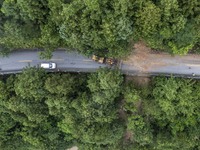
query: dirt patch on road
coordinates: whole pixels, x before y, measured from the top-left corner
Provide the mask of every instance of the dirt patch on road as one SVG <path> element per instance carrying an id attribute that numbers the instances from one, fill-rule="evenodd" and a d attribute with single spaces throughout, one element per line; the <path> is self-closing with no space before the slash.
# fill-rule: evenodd
<path id="1" fill-rule="evenodd" d="M 146 67 L 143 65 L 141 65 L 141 62 L 145 63 L 146 59 L 147 59 L 149 54 L 151 50 L 150 48 L 146 47 L 144 43 L 140 42 L 138 43 L 133 46 L 133 50 L 130 56 L 128 57 L 126 61 L 130 64 L 131 63 L 140 70 L 145 71 Z"/>
<path id="2" fill-rule="evenodd" d="M 132 65 L 142 72 L 148 72 L 153 66 L 154 68 L 157 67 L 165 66 L 168 65 L 164 62 L 162 60 L 163 57 L 170 56 L 170 55 L 166 53 L 162 53 L 158 54 L 154 52 L 151 48 L 147 47 L 145 43 L 141 41 L 133 45 L 133 50 L 130 56 L 125 60 L 124 59 L 124 63 L 131 65 Z"/>

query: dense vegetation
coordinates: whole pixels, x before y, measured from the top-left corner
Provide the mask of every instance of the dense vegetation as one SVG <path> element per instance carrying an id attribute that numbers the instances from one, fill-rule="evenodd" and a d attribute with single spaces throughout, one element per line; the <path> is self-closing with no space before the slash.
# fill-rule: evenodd
<path id="1" fill-rule="evenodd" d="M 70 49 L 76 49 L 83 53 L 88 55 L 92 53 L 96 53 L 100 55 L 104 55 L 118 57 L 126 55 L 129 50 L 129 45 L 132 41 L 143 40 L 152 48 L 169 51 L 175 54 L 186 54 L 189 50 L 193 48 L 196 50 L 200 49 L 200 0 L 112 0 L 36 0 L 0 0 L 0 5 L 1 9 L 0 14 L 0 51 L 2 55 L 17 48 L 42 48 L 46 50 L 42 56 L 47 57 L 51 57 L 51 51 L 58 47 L 66 47 Z"/>
<path id="2" fill-rule="evenodd" d="M 125 82 L 123 76 L 116 70 L 100 69 L 98 72 L 90 74 L 75 74 L 63 73 L 65 74 L 46 73 L 43 69 L 33 68 L 26 68 L 22 74 L 6 76 L 2 76 L 0 82 L 0 149 L 7 150 L 12 150 L 16 149 L 25 150 L 32 149 L 64 150 L 74 145 L 78 146 L 80 150 L 100 150 L 104 149 L 113 150 L 139 150 L 144 149 L 167 150 L 175 149 L 188 150 L 195 150 L 200 149 L 200 81 L 174 78 L 165 78 L 157 77 L 146 87 L 141 87 L 134 84 L 130 81 Z"/>

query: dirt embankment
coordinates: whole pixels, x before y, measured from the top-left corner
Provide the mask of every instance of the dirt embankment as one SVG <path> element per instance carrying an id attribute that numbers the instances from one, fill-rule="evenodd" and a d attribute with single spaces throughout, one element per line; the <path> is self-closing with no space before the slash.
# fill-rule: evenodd
<path id="1" fill-rule="evenodd" d="M 152 49 L 148 47 L 142 42 L 138 42 L 133 46 L 133 50 L 130 56 L 124 61 L 123 62 L 127 64 L 131 64 L 135 67 L 142 72 L 146 72 L 147 71 L 153 67 L 156 67 L 168 65 L 166 63 L 162 61 L 162 58 L 168 56 L 166 57 L 170 57 L 172 56 L 166 53 L 161 53 L 155 54 L 155 52 L 151 50 Z"/>

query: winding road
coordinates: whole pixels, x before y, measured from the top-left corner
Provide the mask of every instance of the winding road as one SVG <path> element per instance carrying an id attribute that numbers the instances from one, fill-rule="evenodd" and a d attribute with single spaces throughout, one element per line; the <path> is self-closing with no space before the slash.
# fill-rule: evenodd
<path id="1" fill-rule="evenodd" d="M 20 50 L 13 52 L 7 57 L 0 57 L 0 74 L 8 74 L 21 72 L 24 67 L 31 66 L 39 66 L 43 62 L 54 62 L 57 64 L 57 68 L 54 70 L 47 70 L 50 71 L 54 71 L 75 72 L 92 72 L 96 71 L 100 67 L 109 67 L 109 66 L 92 61 L 92 59 L 77 53 L 78 52 L 67 52 L 63 49 L 59 49 L 53 52 L 53 57 L 49 60 L 40 60 L 38 52 L 40 51 L 36 49 L 30 50 Z M 167 54 L 166 55 L 154 54 L 149 54 L 145 56 L 139 58 L 136 53 L 136 55 L 130 59 L 125 60 L 121 61 L 120 69 L 124 74 L 131 75 L 145 76 L 152 75 L 158 75 L 162 74 L 168 76 L 172 74 L 176 76 L 191 77 L 200 78 L 200 55 L 175 56 L 174 57 Z"/>

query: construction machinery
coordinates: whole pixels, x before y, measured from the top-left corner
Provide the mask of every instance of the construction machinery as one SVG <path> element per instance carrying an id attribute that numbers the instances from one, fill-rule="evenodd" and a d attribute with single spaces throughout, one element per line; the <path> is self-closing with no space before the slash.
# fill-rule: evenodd
<path id="1" fill-rule="evenodd" d="M 93 60 L 99 63 L 104 64 L 113 65 L 117 64 L 117 60 L 112 58 L 108 58 L 102 57 L 95 55 L 92 56 L 92 60 Z"/>

